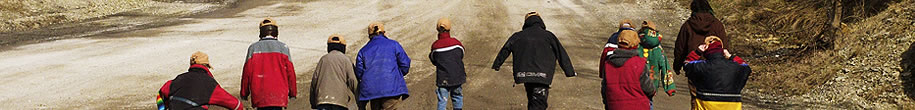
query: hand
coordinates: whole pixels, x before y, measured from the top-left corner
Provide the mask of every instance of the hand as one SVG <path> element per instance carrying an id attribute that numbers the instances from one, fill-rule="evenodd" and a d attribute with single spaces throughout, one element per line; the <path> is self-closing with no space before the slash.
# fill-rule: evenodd
<path id="1" fill-rule="evenodd" d="M 500 69 L 500 67 L 492 67 L 492 69 L 496 70 L 494 71 L 499 71 Z"/>
<path id="2" fill-rule="evenodd" d="M 578 75 L 578 73 L 576 72 L 571 75 L 567 76 L 568 77 L 574 77 Z"/>
<path id="3" fill-rule="evenodd" d="M 704 52 L 708 47 L 707 45 L 703 44 L 701 46 L 700 44 L 698 48 L 699 50 Z"/>
<path id="4" fill-rule="evenodd" d="M 726 58 L 731 58 L 731 55 L 727 49 L 724 49 L 723 52 Z"/>
<path id="5" fill-rule="evenodd" d="M 295 97 L 289 97 L 289 100 L 295 100 L 297 98 Z"/>
<path id="6" fill-rule="evenodd" d="M 241 100 L 248 100 L 247 97 L 240 97 Z"/>

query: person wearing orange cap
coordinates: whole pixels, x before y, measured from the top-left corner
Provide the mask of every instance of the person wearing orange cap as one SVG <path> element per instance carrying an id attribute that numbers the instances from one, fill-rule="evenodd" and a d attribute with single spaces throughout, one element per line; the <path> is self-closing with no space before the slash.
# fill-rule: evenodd
<path id="1" fill-rule="evenodd" d="M 689 81 L 692 99 L 692 110 L 738 110 L 742 109 L 742 97 L 741 92 L 745 86 L 749 75 L 752 71 L 748 64 L 747 64 L 735 56 L 731 55 L 727 50 L 723 48 L 720 38 L 714 36 L 706 37 L 705 43 L 699 46 L 697 51 L 691 53 L 691 59 L 699 59 L 685 63 L 684 70 Z M 702 60 L 693 55 L 701 55 Z"/>
<path id="2" fill-rule="evenodd" d="M 190 59 L 190 67 L 188 71 L 179 75 L 172 80 L 167 81 L 160 89 L 157 98 L 157 104 L 160 110 L 175 110 L 198 109 L 207 109 L 213 105 L 235 110 L 244 110 L 243 104 L 240 101 L 223 89 L 213 77 L 213 75 L 209 70 L 211 67 L 207 54 L 198 51 L 193 53 Z"/>
<path id="3" fill-rule="evenodd" d="M 409 90 L 403 77 L 409 73 L 411 59 L 404 50 L 400 43 L 394 40 L 390 39 L 385 35 L 384 24 L 380 22 L 373 22 L 367 27 L 369 40 L 359 51 L 356 58 L 355 71 L 356 75 L 359 80 L 359 102 L 369 101 L 371 110 L 396 110 L 398 105 L 405 99 L 409 97 Z"/>
<path id="4" fill-rule="evenodd" d="M 521 31 L 517 32 L 510 36 L 499 52 L 491 68 L 499 72 L 501 66 L 509 56 L 514 53 L 512 61 L 513 63 L 513 76 L 516 84 L 524 83 L 528 102 L 527 106 L 529 110 L 544 110 L 548 108 L 548 99 L 549 89 L 552 82 L 557 62 L 564 72 L 566 77 L 573 77 L 577 75 L 574 70 L 572 63 L 566 51 L 556 36 L 551 32 L 547 30 L 538 12 L 531 12 L 526 14 L 524 23 Z"/>
<path id="5" fill-rule="evenodd" d="M 466 83 L 466 75 L 463 61 L 464 49 L 461 42 L 455 38 L 451 36 L 450 32 L 451 30 L 451 21 L 447 18 L 440 18 L 436 26 L 436 29 L 438 33 L 438 39 L 432 45 L 431 51 L 429 55 L 430 60 L 435 67 L 436 65 L 436 86 L 439 86 L 435 91 L 438 97 L 438 110 L 446 110 L 448 101 L 447 99 L 450 95 L 454 110 L 462 110 L 463 104 L 462 84 Z"/>
<path id="6" fill-rule="evenodd" d="M 646 95 L 650 91 L 645 89 L 653 89 L 649 78 L 648 72 L 645 65 L 648 61 L 639 55 L 638 49 L 640 40 L 638 37 L 636 32 L 632 30 L 624 30 L 620 32 L 618 41 L 620 48 L 616 49 L 606 60 L 600 63 L 600 64 L 604 70 L 600 71 L 603 80 L 602 84 L 604 104 L 606 110 L 650 110 L 650 105 L 649 99 Z"/>
<path id="7" fill-rule="evenodd" d="M 254 43 L 249 46 L 246 59 L 243 70 L 240 93 L 242 99 L 245 100 L 250 96 L 252 105 L 260 110 L 276 110 L 285 108 L 290 100 L 295 98 L 297 93 L 295 72 L 293 63 L 291 61 L 291 56 L 288 48 L 286 44 L 277 40 L 278 30 L 278 26 L 274 20 L 268 18 L 259 22 L 260 34 L 260 40 Z"/>
<path id="8" fill-rule="evenodd" d="M 328 53 L 321 57 L 315 68 L 312 79 L 309 98 L 312 109 L 321 110 L 356 110 L 356 87 L 358 83 L 353 67 L 354 65 L 352 61 L 345 54 L 346 46 L 346 42 L 341 35 L 333 34 L 328 38 L 327 47 Z"/>

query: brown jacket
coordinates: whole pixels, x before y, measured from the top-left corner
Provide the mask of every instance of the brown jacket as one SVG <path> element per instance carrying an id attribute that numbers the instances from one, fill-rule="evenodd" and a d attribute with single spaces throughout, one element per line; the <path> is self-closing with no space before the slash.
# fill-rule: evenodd
<path id="1" fill-rule="evenodd" d="M 336 50 L 334 50 L 323 56 L 322 56 L 315 69 L 312 80 L 310 91 L 310 102 L 312 109 L 316 109 L 317 105 L 324 104 L 331 104 L 346 107 L 352 110 L 356 109 L 356 89 L 358 82 L 353 69 L 354 65 L 348 57 L 341 52 Z"/>
<path id="2" fill-rule="evenodd" d="M 675 43 L 674 56 L 675 56 L 673 68 L 675 72 L 679 73 L 681 68 L 684 66 L 686 58 L 691 51 L 697 50 L 699 45 L 703 44 L 705 37 L 714 35 L 719 37 L 722 41 L 724 48 L 729 48 L 729 37 L 726 33 L 725 27 L 713 14 L 705 12 L 694 12 L 692 16 L 683 24 L 678 35 Z"/>

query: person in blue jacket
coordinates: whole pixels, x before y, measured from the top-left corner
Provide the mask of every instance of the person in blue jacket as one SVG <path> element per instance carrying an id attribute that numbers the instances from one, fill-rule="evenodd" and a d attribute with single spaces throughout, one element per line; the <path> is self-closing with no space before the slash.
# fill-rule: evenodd
<path id="1" fill-rule="evenodd" d="M 371 110 L 395 110 L 398 104 L 409 96 L 407 86 L 403 77 L 409 72 L 410 64 L 410 59 L 400 44 L 396 41 L 389 39 L 385 34 L 383 23 L 379 22 L 374 22 L 369 25 L 368 30 L 370 41 L 359 50 L 356 59 L 355 69 L 356 76 L 359 81 L 359 92 L 358 100 L 361 109 L 366 101 L 371 104 Z"/>

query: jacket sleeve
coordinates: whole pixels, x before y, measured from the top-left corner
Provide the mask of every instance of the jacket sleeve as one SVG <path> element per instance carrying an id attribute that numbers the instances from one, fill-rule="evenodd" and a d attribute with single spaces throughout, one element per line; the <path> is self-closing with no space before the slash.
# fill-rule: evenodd
<path id="1" fill-rule="evenodd" d="M 554 53 L 558 60 L 560 66 L 563 70 L 564 71 L 566 76 L 569 77 L 575 76 L 578 74 L 574 72 L 574 68 L 570 59 L 566 51 L 559 40 L 551 32 L 550 35 L 553 41 L 552 46 L 554 50 Z"/>
<path id="2" fill-rule="evenodd" d="M 166 105 L 167 106 L 168 96 L 170 96 L 170 86 L 172 81 L 170 80 L 169 80 L 161 87 L 157 95 L 156 103 L 158 108 L 158 110 L 163 110 L 167 109 Z"/>
<path id="3" fill-rule="evenodd" d="M 242 99 L 247 99 L 248 95 L 249 97 L 250 89 L 250 81 L 252 77 L 251 77 L 254 73 L 253 66 L 254 61 L 252 61 L 246 60 L 246 61 L 243 67 L 243 70 L 241 82 L 240 94 L 239 94 Z"/>
<path id="4" fill-rule="evenodd" d="M 702 51 L 696 50 L 694 51 L 693 51 L 688 54 L 683 62 L 678 62 L 676 63 L 684 64 L 694 61 L 700 60 L 701 59 L 701 55 L 699 54 L 703 54 L 700 52 Z"/>
<path id="5" fill-rule="evenodd" d="M 688 50 L 693 47 L 688 47 L 688 43 L 690 35 L 689 29 L 690 30 L 691 28 L 685 23 L 681 26 L 680 31 L 675 41 L 674 52 L 674 62 L 677 62 L 673 64 L 673 71 L 678 74 L 680 74 L 680 70 L 684 65 L 685 64 L 681 62 L 684 62 L 686 58 L 690 51 Z"/>
<path id="6" fill-rule="evenodd" d="M 411 60 L 407 54 L 404 50 L 402 46 L 398 43 L 395 45 L 397 46 L 396 51 L 397 63 L 399 68 L 401 72 L 404 76 L 408 74 L 409 72 Z"/>
<path id="7" fill-rule="evenodd" d="M 357 79 L 361 80 L 362 77 L 364 73 L 365 68 L 364 63 L 364 59 L 362 53 L 363 52 L 358 52 L 356 58 L 356 62 L 354 70 L 355 74 L 357 78 Z"/>
<path id="8" fill-rule="evenodd" d="M 505 43 L 501 49 L 496 57 L 496 58 L 493 63 L 492 68 L 498 70 L 500 67 L 509 56 L 512 52 L 511 47 L 512 49 L 512 45 L 517 38 L 516 37 L 517 32 L 516 34 L 513 34 Z"/>
<path id="9" fill-rule="evenodd" d="M 243 104 L 237 99 L 221 87 L 217 85 L 217 86 L 211 95 L 210 99 L 208 103 L 209 104 L 220 106 L 233 110 L 243 110 L 244 108 Z"/>
<path id="10" fill-rule="evenodd" d="M 435 58 L 434 57 L 436 56 L 434 56 L 436 52 L 435 51 L 431 51 L 428 56 L 431 63 L 435 66 L 439 66 L 439 65 Z"/>
<path id="11" fill-rule="evenodd" d="M 348 77 L 347 78 L 346 83 L 348 88 L 353 94 L 353 101 L 357 101 L 359 99 L 358 96 L 359 96 L 358 94 L 359 92 L 357 88 L 358 88 L 358 79 L 355 75 L 355 73 L 353 69 L 350 68 L 353 68 L 353 64 L 352 63 L 348 63 L 349 65 L 349 67 L 347 67 L 346 73 Z M 348 59 L 347 61 L 349 61 Z"/>
<path id="12" fill-rule="evenodd" d="M 293 59 L 286 59 L 284 62 L 285 62 L 285 69 L 287 80 L 289 90 L 288 88 L 289 93 L 288 96 L 291 97 L 297 97 L 297 85 L 296 81 L 297 81 L 294 67 L 295 67 L 291 61 L 289 61 Z M 289 56 L 291 57 L 291 53 Z"/>
<path id="13" fill-rule="evenodd" d="M 319 82 L 318 78 L 319 73 L 322 73 L 323 69 L 322 69 L 323 67 L 322 66 L 324 62 L 323 60 L 319 60 L 312 75 L 311 83 L 309 87 L 309 102 L 311 109 L 317 109 L 316 107 L 318 106 L 316 104 L 317 100 L 317 83 L 315 82 Z M 350 71 L 352 71 L 351 68 Z"/>

